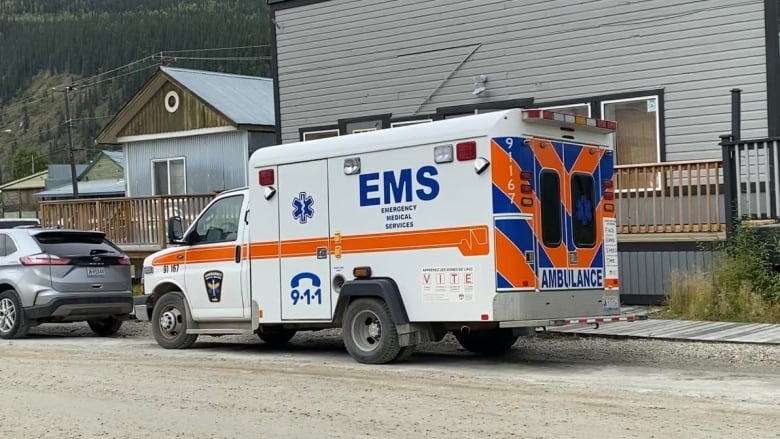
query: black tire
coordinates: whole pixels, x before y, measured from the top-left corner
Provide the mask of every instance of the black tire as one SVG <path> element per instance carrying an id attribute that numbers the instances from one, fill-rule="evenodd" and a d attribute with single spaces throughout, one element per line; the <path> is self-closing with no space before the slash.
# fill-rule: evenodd
<path id="1" fill-rule="evenodd" d="M 414 346 L 402 348 L 399 343 L 396 327 L 391 318 L 389 308 L 383 300 L 368 298 L 359 298 L 350 303 L 345 313 L 342 326 L 343 332 L 344 344 L 349 354 L 358 362 L 368 364 L 385 364 L 409 355 Z"/>
<path id="2" fill-rule="evenodd" d="M 5 339 L 12 339 L 24 337 L 27 333 L 30 326 L 25 318 L 21 303 L 15 291 L 11 290 L 7 290 L 0 293 L 0 338 Z"/>
<path id="3" fill-rule="evenodd" d="M 151 321 L 152 325 L 152 331 L 155 339 L 160 346 L 167 349 L 185 349 L 191 347 L 196 341 L 199 335 L 195 334 L 186 334 L 187 326 L 187 311 L 182 296 L 176 292 L 170 292 L 163 295 L 154 305 Z"/>
<path id="4" fill-rule="evenodd" d="M 295 336 L 296 332 L 295 330 L 285 329 L 270 329 L 263 331 L 260 329 L 258 329 L 257 336 L 267 344 L 276 347 L 282 346 L 286 344 Z"/>
<path id="5" fill-rule="evenodd" d="M 471 352 L 478 354 L 489 356 L 495 356 L 503 354 L 513 346 L 519 337 L 513 334 L 512 329 L 494 329 L 490 330 L 483 330 L 471 332 L 467 334 L 457 333 L 453 333 L 462 347 Z"/>
<path id="6" fill-rule="evenodd" d="M 115 317 L 111 317 L 101 320 L 88 320 L 87 323 L 90 328 L 93 332 L 99 336 L 104 337 L 113 335 L 117 333 L 121 327 L 124 322 Z"/>

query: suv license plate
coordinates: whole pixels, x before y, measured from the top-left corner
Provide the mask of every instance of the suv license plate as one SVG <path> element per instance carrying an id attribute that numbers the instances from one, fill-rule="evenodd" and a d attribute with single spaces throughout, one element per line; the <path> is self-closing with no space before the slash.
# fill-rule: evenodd
<path id="1" fill-rule="evenodd" d="M 90 277 L 103 277 L 105 274 L 105 268 L 103 267 L 87 267 L 87 276 Z"/>

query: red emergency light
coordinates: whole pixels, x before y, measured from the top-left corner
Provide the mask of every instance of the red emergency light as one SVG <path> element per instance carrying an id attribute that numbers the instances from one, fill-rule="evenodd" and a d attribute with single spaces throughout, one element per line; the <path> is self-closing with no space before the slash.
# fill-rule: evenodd
<path id="1" fill-rule="evenodd" d="M 472 160 L 476 159 L 476 141 L 468 141 L 456 144 L 456 156 L 458 161 L 463 161 Z"/>
<path id="2" fill-rule="evenodd" d="M 611 131 L 617 131 L 617 122 L 600 119 L 590 118 L 584 116 L 568 114 L 554 111 L 538 109 L 523 110 L 523 119 L 527 121 L 556 121 L 574 125 L 589 126 Z"/>
<path id="3" fill-rule="evenodd" d="M 262 186 L 269 186 L 274 184 L 274 169 L 265 169 L 259 171 L 259 184 Z"/>

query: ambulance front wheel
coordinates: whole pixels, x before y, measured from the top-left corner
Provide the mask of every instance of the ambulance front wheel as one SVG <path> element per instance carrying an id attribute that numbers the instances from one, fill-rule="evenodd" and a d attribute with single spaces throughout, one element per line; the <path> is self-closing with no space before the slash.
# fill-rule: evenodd
<path id="1" fill-rule="evenodd" d="M 167 349 L 185 349 L 191 347 L 198 338 L 198 334 L 186 334 L 187 326 L 186 309 L 182 296 L 175 292 L 170 292 L 165 294 L 155 303 L 151 318 L 153 335 L 158 344 Z"/>
<path id="2" fill-rule="evenodd" d="M 414 346 L 400 347 L 396 327 L 390 316 L 390 311 L 387 303 L 379 299 L 369 298 L 359 298 L 349 304 L 344 315 L 342 328 L 345 347 L 350 355 L 358 362 L 368 364 L 382 364 L 406 359 L 413 351 Z"/>
<path id="3" fill-rule="evenodd" d="M 513 333 L 512 329 L 508 329 L 498 328 L 500 329 L 482 330 L 465 333 L 455 332 L 454 335 L 462 347 L 467 350 L 474 353 L 489 356 L 501 355 L 510 349 L 515 343 L 519 337 Z"/>

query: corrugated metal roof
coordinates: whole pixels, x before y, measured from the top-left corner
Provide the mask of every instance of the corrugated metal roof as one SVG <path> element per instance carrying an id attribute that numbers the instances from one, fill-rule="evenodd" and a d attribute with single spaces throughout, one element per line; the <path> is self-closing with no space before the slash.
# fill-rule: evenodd
<path id="1" fill-rule="evenodd" d="M 60 180 L 65 179 L 70 181 L 71 175 L 71 170 L 69 164 L 49 164 L 48 167 L 48 180 Z M 79 175 L 89 166 L 87 164 L 76 164 L 76 174 Z"/>
<path id="2" fill-rule="evenodd" d="M 45 187 L 45 181 L 49 172 L 45 170 L 10 182 L 0 186 L 0 191 L 34 189 Z"/>
<path id="3" fill-rule="evenodd" d="M 124 153 L 120 151 L 113 151 L 103 150 L 102 153 L 104 154 L 117 164 L 119 166 L 124 169 L 125 163 L 124 161 L 125 159 Z"/>
<path id="4" fill-rule="evenodd" d="M 172 78 L 237 124 L 276 126 L 273 86 L 273 79 L 267 78 L 230 74 L 207 71 L 176 68 L 164 66 L 159 68 Z"/>
<path id="5" fill-rule="evenodd" d="M 125 193 L 125 184 L 124 180 L 108 179 L 101 179 L 103 180 L 78 181 L 78 189 L 79 195 L 90 196 L 123 196 Z M 72 197 L 73 193 L 72 188 L 72 184 L 67 184 L 56 188 L 36 193 L 33 195 L 38 198 L 67 198 Z"/>

